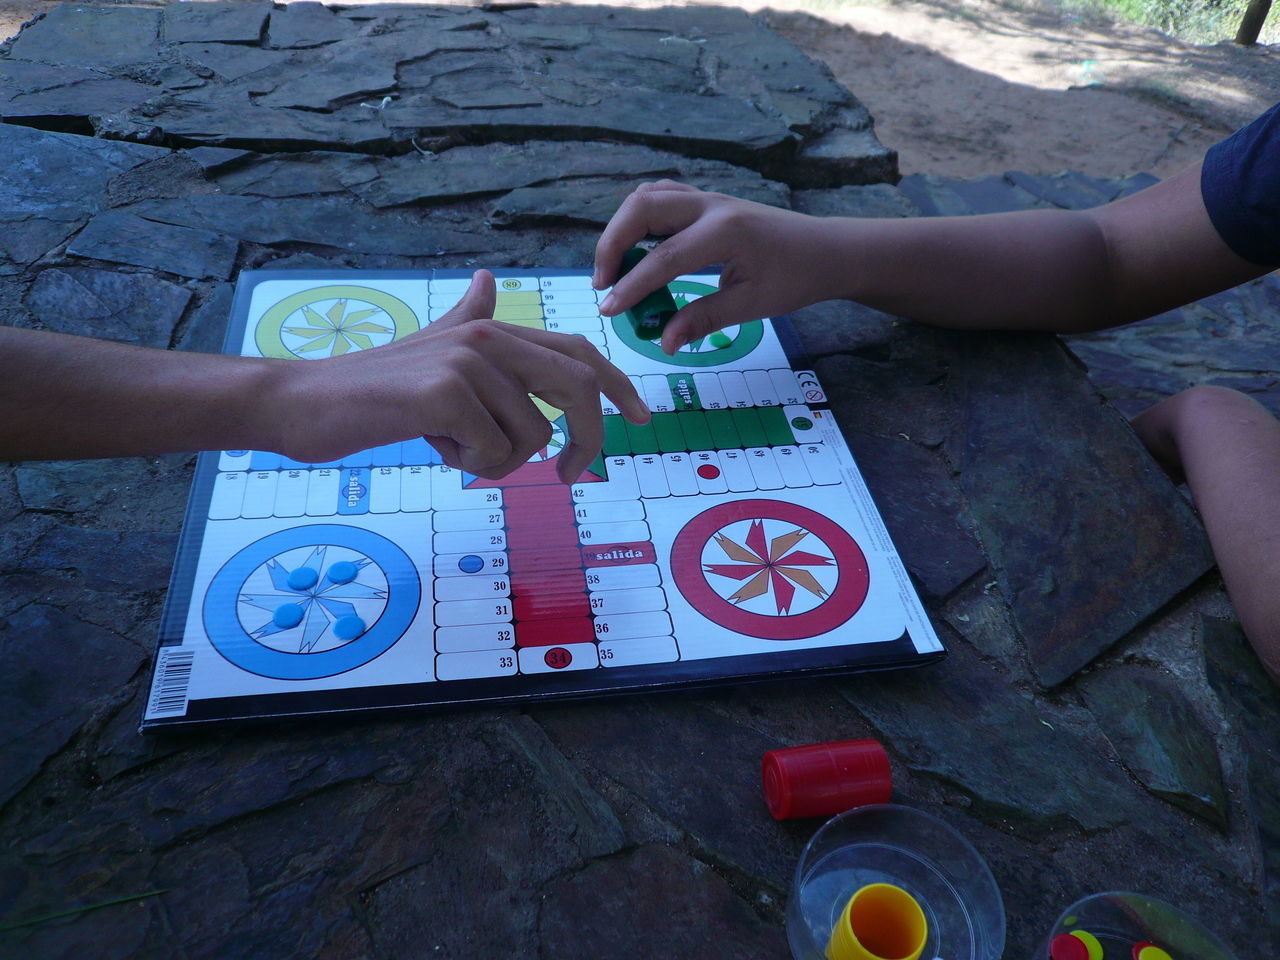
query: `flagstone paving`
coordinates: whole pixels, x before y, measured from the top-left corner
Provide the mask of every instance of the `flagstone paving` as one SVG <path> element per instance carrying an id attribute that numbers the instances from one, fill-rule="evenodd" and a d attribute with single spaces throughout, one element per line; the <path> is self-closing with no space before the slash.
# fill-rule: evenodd
<path id="1" fill-rule="evenodd" d="M 143 738 L 136 729 L 194 457 L 9 465 L 0 471 L 0 761 L 0 955 L 32 957 L 482 957 L 786 956 L 782 917 L 794 862 L 817 823 L 771 821 L 759 794 L 759 756 L 774 747 L 875 735 L 888 747 L 898 801 L 934 813 L 965 834 L 990 863 L 1009 910 L 1008 957 L 1029 957 L 1062 907 L 1086 893 L 1125 888 L 1162 896 L 1203 919 L 1246 958 L 1280 950 L 1280 699 L 1234 625 L 1194 510 L 1147 457 L 1122 417 L 1196 382 L 1235 385 L 1280 413 L 1280 286 L 1270 277 L 1135 326 L 1061 341 L 1048 335 L 964 335 L 921 327 L 851 304 L 817 304 L 794 319 L 950 656 L 929 669 L 886 675 L 439 715 L 255 727 Z M 58 6 L 0 53 L 0 322 L 186 350 L 218 350 L 236 272 L 250 268 L 401 268 L 588 265 L 599 228 L 636 180 L 665 176 L 817 214 L 925 216 L 1100 204 L 1153 181 L 1007 173 L 971 181 L 898 175 L 864 108 L 820 66 L 742 12 L 723 9 L 338 6 L 249 2 Z"/>

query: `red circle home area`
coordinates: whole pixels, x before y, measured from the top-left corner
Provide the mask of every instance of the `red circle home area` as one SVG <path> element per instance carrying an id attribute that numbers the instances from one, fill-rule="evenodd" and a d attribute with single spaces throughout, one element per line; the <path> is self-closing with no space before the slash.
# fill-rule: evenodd
<path id="1" fill-rule="evenodd" d="M 773 500 L 742 500 L 717 505 L 691 519 L 676 537 L 671 549 L 670 563 L 674 581 L 686 601 L 708 619 L 735 632 L 764 639 L 791 640 L 806 638 L 829 632 L 850 619 L 864 603 L 869 589 L 869 571 L 864 553 L 850 535 L 834 521 L 808 508 Z M 710 583 L 703 569 L 702 557 L 705 544 L 724 527 L 745 520 L 775 520 L 803 528 L 823 542 L 831 552 L 837 564 L 837 580 L 826 599 L 813 609 L 798 614 L 768 615 L 748 611 L 722 597 Z"/>

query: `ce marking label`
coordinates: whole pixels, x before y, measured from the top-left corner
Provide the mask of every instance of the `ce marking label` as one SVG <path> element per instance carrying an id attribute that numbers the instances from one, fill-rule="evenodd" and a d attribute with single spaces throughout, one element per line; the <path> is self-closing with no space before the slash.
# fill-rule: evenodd
<path id="1" fill-rule="evenodd" d="M 826 397 L 816 376 L 813 371 L 796 371 L 797 382 L 806 403 L 818 403 L 826 401 Z"/>

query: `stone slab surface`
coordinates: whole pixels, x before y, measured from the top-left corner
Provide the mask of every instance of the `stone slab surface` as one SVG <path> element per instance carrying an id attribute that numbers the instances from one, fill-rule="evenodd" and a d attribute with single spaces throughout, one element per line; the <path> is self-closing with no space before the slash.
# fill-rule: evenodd
<path id="1" fill-rule="evenodd" d="M 1061 683 L 1194 583 L 1214 565 L 1207 540 L 1191 509 L 1113 411 L 1091 399 L 1095 392 L 1066 351 L 1049 335 L 982 335 L 967 337 L 959 349 L 981 362 L 951 364 L 947 386 L 965 415 L 959 430 L 948 439 L 947 452 L 974 512 L 980 535 L 1005 594 L 1009 597 L 1037 677 L 1046 687 Z"/>
<path id="2" fill-rule="evenodd" d="M 253 0 L 246 2 L 221 2 L 214 0 L 210 2 L 170 4 L 163 9 L 163 38 L 171 43 L 206 42 L 254 44 L 259 41 L 273 7 L 270 3 Z"/>
<path id="3" fill-rule="evenodd" d="M 169 347 L 174 330 L 192 296 L 191 291 L 168 281 L 104 270 L 68 266 L 43 270 L 31 285 L 25 303 L 47 329 L 90 336 L 150 347 Z"/>
<path id="4" fill-rule="evenodd" d="M 1082 894 L 1120 887 L 1164 895 L 1212 925 L 1243 957 L 1279 951 L 1280 838 L 1275 832 L 1280 703 L 1231 623 L 1196 618 L 1202 603 L 1230 616 L 1186 501 L 1155 472 L 1119 415 L 1194 382 L 1229 382 L 1277 408 L 1277 283 L 1269 278 L 1134 327 L 1071 340 L 1090 374 L 1049 337 L 967 337 L 923 328 L 853 304 L 818 304 L 793 318 L 950 656 L 912 673 L 443 715 L 251 727 L 145 739 L 135 733 L 193 460 L 190 456 L 0 467 L 0 699 L 11 718 L 0 752 L 0 956 L 43 957 L 668 957 L 785 955 L 784 910 L 795 861 L 817 823 L 772 821 L 759 797 L 759 756 L 771 748 L 875 735 L 890 752 L 897 801 L 933 813 L 963 833 L 991 864 L 1010 915 L 1006 957 L 1029 957 L 1060 910 Z M 586 266 L 610 208 L 639 180 L 666 176 L 820 215 L 908 216 L 1102 204 L 1152 180 L 1004 174 L 964 182 L 920 175 L 903 183 L 856 97 L 749 16 L 731 9 L 457 8 L 391 4 L 338 8 L 240 3 L 57 7 L 0 54 L 1 129 L 0 322 L 188 350 L 218 350 L 238 269 Z"/>
<path id="5" fill-rule="evenodd" d="M 896 156 L 876 140 L 868 112 L 820 66 L 743 12 L 725 9 L 641 11 L 599 7 L 455 9 L 407 5 L 350 16 L 311 1 L 274 8 L 256 1 L 156 8 L 94 5 L 59 7 L 24 30 L 7 51 L 8 70 L 27 70 L 25 86 L 0 74 L 0 98 L 9 90 L 11 116 L 64 118 L 109 137 L 182 145 L 234 146 L 269 152 L 307 146 L 404 152 L 415 142 L 440 146 L 497 141 L 609 139 L 733 162 L 778 179 L 823 186 L 896 180 Z M 30 90 L 32 71 L 59 63 L 93 71 L 70 83 Z"/>
<path id="6" fill-rule="evenodd" d="M 152 268 L 196 279 L 210 278 L 227 279 L 230 275 L 236 257 L 236 241 L 224 233 L 217 233 L 151 221 L 122 211 L 107 211 L 94 217 L 67 248 L 68 253 L 75 256 Z"/>

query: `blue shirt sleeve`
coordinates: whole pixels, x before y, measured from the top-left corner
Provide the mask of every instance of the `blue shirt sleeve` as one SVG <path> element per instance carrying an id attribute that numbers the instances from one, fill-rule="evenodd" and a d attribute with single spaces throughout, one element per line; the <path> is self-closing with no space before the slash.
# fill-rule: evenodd
<path id="1" fill-rule="evenodd" d="M 1201 189 L 1203 199 L 1212 223 L 1224 241 L 1239 256 L 1258 265 L 1273 266 L 1280 264 L 1280 103 L 1252 122 L 1209 149 L 1202 164 Z"/>

